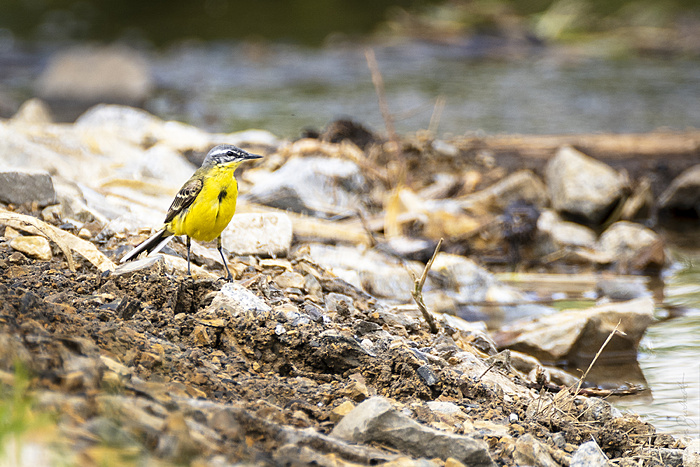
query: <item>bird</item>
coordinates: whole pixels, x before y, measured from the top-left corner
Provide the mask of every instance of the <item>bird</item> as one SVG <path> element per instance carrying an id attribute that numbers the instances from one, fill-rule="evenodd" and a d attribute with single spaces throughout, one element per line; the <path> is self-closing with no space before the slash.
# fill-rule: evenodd
<path id="1" fill-rule="evenodd" d="M 190 255 L 191 239 L 208 242 L 217 239 L 217 246 L 227 273 L 226 279 L 231 282 L 232 276 L 225 259 L 222 248 L 221 234 L 232 218 L 235 212 L 238 193 L 238 186 L 235 177 L 235 170 L 242 162 L 261 158 L 262 156 L 250 153 L 233 145 L 223 144 L 214 147 L 209 151 L 201 165 L 177 193 L 167 212 L 162 228 L 121 258 L 120 263 L 134 259 L 145 250 L 148 254 L 159 251 L 175 236 L 186 235 L 188 276 L 191 276 L 190 263 Z"/>

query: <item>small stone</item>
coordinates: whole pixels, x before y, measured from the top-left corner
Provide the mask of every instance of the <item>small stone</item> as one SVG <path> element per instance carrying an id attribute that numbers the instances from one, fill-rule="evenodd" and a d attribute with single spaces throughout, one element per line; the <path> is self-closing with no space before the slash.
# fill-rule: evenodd
<path id="1" fill-rule="evenodd" d="M 42 207 L 56 203 L 56 194 L 50 174 L 46 171 L 25 169 L 5 169 L 0 171 L 0 201 L 5 203 L 18 205 L 35 202 Z"/>
<path id="2" fill-rule="evenodd" d="M 422 365 L 416 370 L 419 376 L 422 378 L 426 385 L 433 386 L 438 383 L 438 379 L 434 373 L 429 365 Z"/>
<path id="3" fill-rule="evenodd" d="M 355 404 L 350 401 L 345 401 L 338 406 L 333 409 L 330 414 L 330 420 L 334 423 L 338 423 L 343 417 L 349 413 L 355 408 Z"/>
<path id="4" fill-rule="evenodd" d="M 558 463 L 554 461 L 548 451 L 546 446 L 528 432 L 517 440 L 513 457 L 517 465 L 528 465 L 540 467 L 559 467 Z"/>
<path id="5" fill-rule="evenodd" d="M 113 277 L 122 275 L 127 276 L 139 272 L 151 274 L 162 274 L 165 267 L 164 255 L 156 255 L 120 264 L 112 273 Z"/>
<path id="6" fill-rule="evenodd" d="M 38 259 L 42 261 L 50 261 L 52 258 L 52 253 L 50 243 L 45 237 L 39 236 L 15 236 L 10 242 L 10 247 L 27 255 Z"/>
<path id="7" fill-rule="evenodd" d="M 353 300 L 348 296 L 336 293 L 329 293 L 324 297 L 325 301 L 326 310 L 330 313 L 336 313 L 341 316 L 347 316 L 351 315 L 354 310 Z"/>
<path id="8" fill-rule="evenodd" d="M 552 253 L 566 247 L 583 247 L 590 248 L 594 247 L 596 240 L 596 233 L 591 229 L 585 226 L 572 222 L 564 221 L 556 212 L 549 210 L 545 210 L 540 216 L 537 222 L 538 238 L 537 247 L 540 253 L 544 255 Z"/>
<path id="9" fill-rule="evenodd" d="M 200 346 L 211 346 L 211 339 L 209 335 L 205 326 L 201 325 L 196 325 L 193 331 L 192 335 L 195 345 Z"/>
<path id="10" fill-rule="evenodd" d="M 16 123 L 27 124 L 48 124 L 52 123 L 52 119 L 50 110 L 47 104 L 39 98 L 31 98 L 23 103 L 19 109 L 12 118 L 11 121 L 14 125 Z"/>
<path id="11" fill-rule="evenodd" d="M 88 240 L 92 238 L 92 233 L 86 228 L 81 228 L 79 232 L 78 231 L 78 236 L 81 238 Z"/>
<path id="12" fill-rule="evenodd" d="M 608 459 L 594 440 L 591 440 L 580 445 L 573 455 L 571 459 L 570 467 L 606 467 L 610 465 Z"/>
<path id="13" fill-rule="evenodd" d="M 48 223 L 58 224 L 63 217 L 63 206 L 60 204 L 56 204 L 45 207 L 42 211 L 41 214 L 43 220 Z"/>
<path id="14" fill-rule="evenodd" d="M 614 258 L 616 263 L 624 268 L 631 267 L 638 269 L 643 269 L 647 267 L 663 267 L 665 260 L 665 255 L 662 246 L 663 242 L 660 236 L 653 231 L 639 224 L 627 221 L 619 221 L 610 226 L 606 231 L 602 233 L 598 241 L 598 250 Z"/>
<path id="15" fill-rule="evenodd" d="M 21 236 L 21 233 L 13 228 L 9 226 L 8 225 L 5 229 L 4 236 L 6 240 L 11 240 L 15 238 L 16 237 Z"/>
<path id="16" fill-rule="evenodd" d="M 241 285 L 236 283 L 226 283 L 214 298 L 208 309 L 211 311 L 221 308 L 227 309 L 235 315 L 244 315 L 247 313 L 253 313 L 257 315 L 271 314 L 272 308 L 250 291 Z"/>
<path id="17" fill-rule="evenodd" d="M 369 392 L 367 386 L 364 384 L 356 381 L 352 381 L 346 386 L 342 392 L 342 394 L 346 396 L 352 400 L 356 402 L 361 402 L 369 397 Z"/>
<path id="18" fill-rule="evenodd" d="M 301 274 L 291 271 L 287 271 L 277 276 L 273 280 L 276 285 L 282 289 L 295 288 L 300 289 L 304 288 L 305 284 L 305 278 Z"/>

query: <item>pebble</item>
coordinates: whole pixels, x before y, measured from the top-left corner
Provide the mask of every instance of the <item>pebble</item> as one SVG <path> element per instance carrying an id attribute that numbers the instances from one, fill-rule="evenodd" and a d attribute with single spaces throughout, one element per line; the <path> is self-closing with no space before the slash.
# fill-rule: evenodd
<path id="1" fill-rule="evenodd" d="M 345 416 L 349 413 L 355 408 L 355 404 L 350 401 L 345 401 L 338 406 L 333 409 L 330 413 L 330 420 L 335 423 L 338 423 Z"/>
<path id="2" fill-rule="evenodd" d="M 52 252 L 49 240 L 41 236 L 17 236 L 11 239 L 10 244 L 12 248 L 25 254 L 43 261 L 50 261 L 52 258 Z"/>

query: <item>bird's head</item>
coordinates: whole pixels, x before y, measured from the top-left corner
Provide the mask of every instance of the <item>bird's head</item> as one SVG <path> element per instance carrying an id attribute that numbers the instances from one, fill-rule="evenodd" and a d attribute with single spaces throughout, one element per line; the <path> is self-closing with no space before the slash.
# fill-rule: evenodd
<path id="1" fill-rule="evenodd" d="M 236 166 L 243 161 L 261 158 L 262 156 L 250 153 L 233 145 L 223 144 L 214 147 L 209 151 L 202 164 L 203 167 L 208 166 L 229 166 L 234 165 Z"/>

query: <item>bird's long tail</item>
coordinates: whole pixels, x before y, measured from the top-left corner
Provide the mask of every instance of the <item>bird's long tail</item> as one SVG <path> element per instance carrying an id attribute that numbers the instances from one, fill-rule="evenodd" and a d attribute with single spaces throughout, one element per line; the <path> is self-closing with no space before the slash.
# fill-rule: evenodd
<path id="1" fill-rule="evenodd" d="M 160 251 L 172 238 L 172 234 L 164 229 L 161 229 L 149 238 L 137 246 L 132 250 L 121 258 L 120 263 L 122 263 L 136 258 L 141 252 L 146 251 L 148 254 Z"/>

